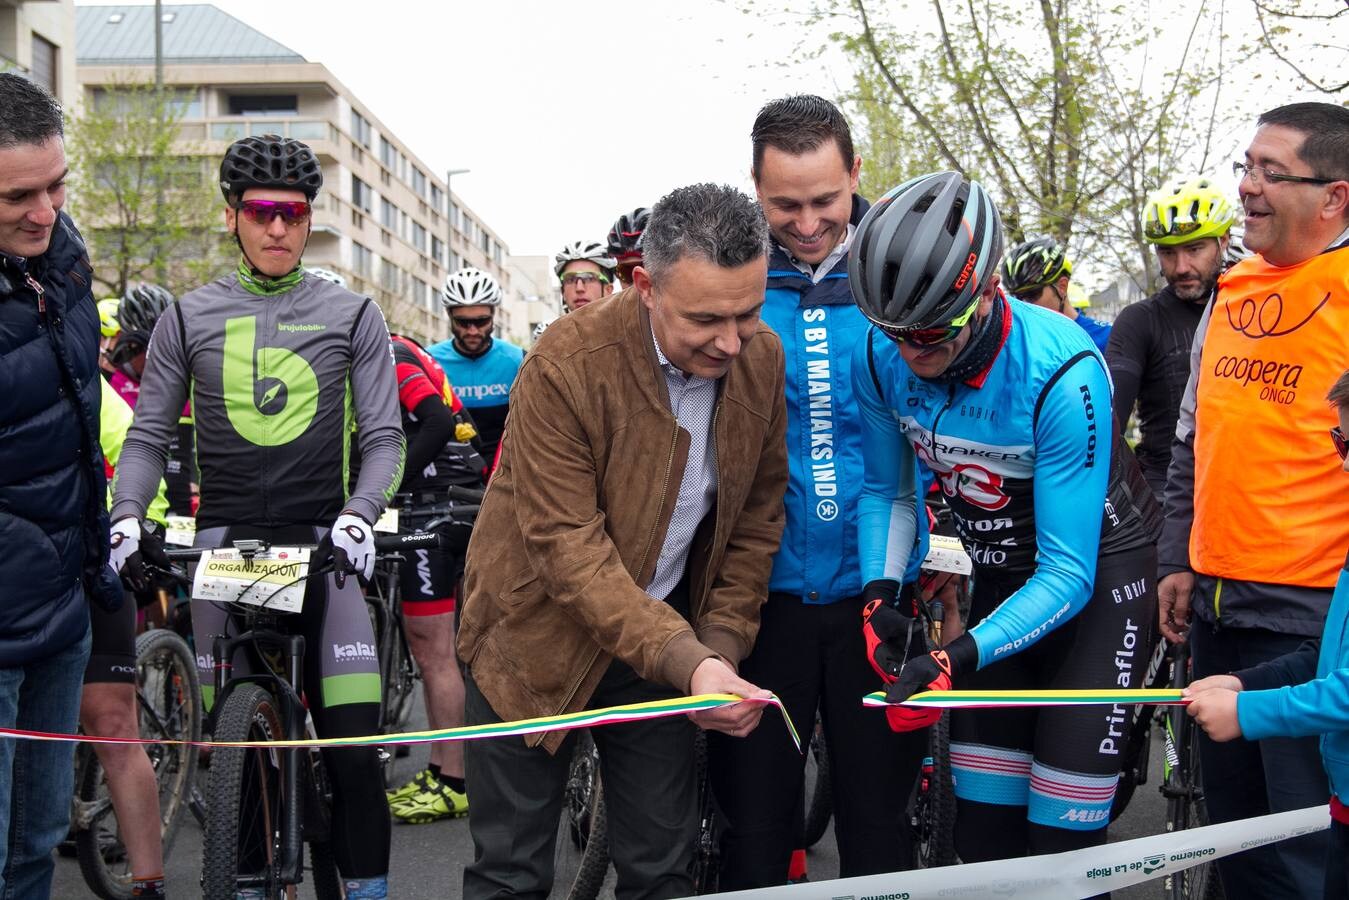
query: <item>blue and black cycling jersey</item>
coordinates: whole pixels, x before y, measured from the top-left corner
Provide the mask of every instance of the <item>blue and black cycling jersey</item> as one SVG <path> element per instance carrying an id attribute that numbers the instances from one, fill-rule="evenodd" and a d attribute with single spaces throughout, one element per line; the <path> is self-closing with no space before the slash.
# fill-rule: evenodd
<path id="1" fill-rule="evenodd" d="M 970 632 L 979 649 L 980 666 L 1026 648 L 1077 614 L 1090 598 L 1098 556 L 1154 543 L 1160 527 L 1160 514 L 1115 428 L 1105 362 L 1084 332 L 1063 316 L 1017 301 L 1006 301 L 1003 341 L 988 369 L 973 380 L 948 384 L 916 377 L 902 358 L 898 346 L 874 329 L 856 348 L 853 386 L 863 414 L 863 439 L 866 450 L 865 483 L 859 503 L 859 542 L 864 581 L 882 578 L 898 579 L 907 562 L 911 522 L 907 503 L 914 453 L 937 477 L 977 572 L 1024 573 L 1026 582 Z"/>
<path id="2" fill-rule="evenodd" d="M 489 348 L 480 356 L 468 357 L 455 348 L 453 338 L 433 345 L 426 349 L 443 369 L 452 387 L 470 413 L 483 445 L 483 457 L 489 464 L 494 460 L 504 427 L 508 407 L 509 393 L 524 357 L 523 349 L 494 337 Z"/>

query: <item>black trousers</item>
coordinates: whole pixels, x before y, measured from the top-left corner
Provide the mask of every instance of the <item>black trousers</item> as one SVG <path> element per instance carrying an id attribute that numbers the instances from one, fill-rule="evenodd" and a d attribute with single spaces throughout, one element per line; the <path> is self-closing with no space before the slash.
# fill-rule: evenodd
<path id="1" fill-rule="evenodd" d="M 599 752 L 607 809 L 610 850 L 617 877 L 615 893 L 618 900 L 660 900 L 694 893 L 688 871 L 697 829 L 693 723 L 683 716 L 593 729 L 592 735 Z M 555 844 L 569 764 L 576 740 L 572 733 L 554 755 L 513 736 L 467 743 L 465 749 L 466 780 L 472 797 L 468 822 L 474 846 L 474 861 L 464 869 L 463 900 L 513 897 L 545 899 L 553 885 Z M 614 661 L 587 706 L 597 708 L 679 696 L 679 692 L 641 679 L 626 664 Z M 467 725 L 502 722 L 475 684 L 470 668 L 465 677 Z"/>
<path id="2" fill-rule="evenodd" d="M 1324 889 L 1324 900 L 1349 900 L 1349 826 L 1337 821 L 1332 820 L 1327 840 L 1328 848 L 1326 859 Z"/>
<path id="3" fill-rule="evenodd" d="M 1201 730 L 1198 735 L 1203 787 L 1210 820 L 1215 823 L 1327 804 L 1330 794 L 1321 761 L 1318 738 L 1273 738 L 1254 742 L 1241 739 L 1223 743 L 1213 742 Z M 1216 861 L 1228 900 L 1315 897 L 1323 890 L 1327 832 L 1319 832 L 1242 852 Z M 1306 638 L 1259 629 L 1220 628 L 1195 618 L 1190 633 L 1194 679 L 1245 669 L 1295 650 Z M 1209 579 L 1200 579 L 1198 590 L 1204 590 Z"/>
<path id="4" fill-rule="evenodd" d="M 806 604 L 794 595 L 771 594 L 761 611 L 761 625 L 753 652 L 740 666 L 741 677 L 780 696 L 803 740 L 807 740 L 819 709 L 830 762 L 835 829 L 842 877 L 910 869 L 913 855 L 905 818 L 906 804 L 928 745 L 928 730 L 899 734 L 891 731 L 881 710 L 863 708 L 862 697 L 882 685 L 868 662 L 861 627 L 861 599 L 856 597 L 825 605 Z M 805 757 L 796 751 L 779 715 L 766 710 L 757 729 L 744 739 L 709 732 L 710 769 L 716 800 L 728 824 L 723 836 L 720 889 L 733 890 L 785 884 L 791 855 L 799 838 L 799 803 L 803 787 Z"/>

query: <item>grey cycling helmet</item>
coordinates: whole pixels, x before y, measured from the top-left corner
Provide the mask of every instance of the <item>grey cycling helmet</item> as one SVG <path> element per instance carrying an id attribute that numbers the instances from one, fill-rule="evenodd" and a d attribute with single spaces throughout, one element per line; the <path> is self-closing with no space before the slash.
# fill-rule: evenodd
<path id="1" fill-rule="evenodd" d="M 307 267 L 305 271 L 310 276 L 333 283 L 343 288 L 347 288 L 347 280 L 340 274 L 321 267 Z"/>
<path id="2" fill-rule="evenodd" d="M 139 333 L 147 339 L 161 315 L 175 300 L 173 293 L 158 285 L 142 282 L 135 285 L 129 285 L 124 293 L 118 306 L 117 319 L 123 332 L 129 334 Z"/>
<path id="3" fill-rule="evenodd" d="M 242 138 L 234 142 L 227 150 L 221 164 L 219 180 L 222 193 L 227 203 L 234 203 L 248 188 L 268 188 L 300 191 L 312 202 L 322 186 L 322 170 L 317 158 L 309 146 L 299 141 L 273 134 L 266 134 Z"/>
<path id="4" fill-rule="evenodd" d="M 617 260 L 634 259 L 640 260 L 642 255 L 640 240 L 649 221 L 650 211 L 645 207 L 640 207 L 629 213 L 624 213 L 616 220 L 607 237 L 607 248 L 609 255 Z"/>
<path id="5" fill-rule="evenodd" d="M 888 329 L 920 329 L 944 326 L 969 310 L 996 272 L 1004 248 L 1000 216 L 983 186 L 951 171 L 918 176 L 891 190 L 869 210 L 858 227 L 848 259 L 849 281 L 856 305 L 869 320 Z"/>
<path id="6" fill-rule="evenodd" d="M 607 273 L 613 273 L 617 266 L 617 261 L 609 254 L 605 245 L 595 241 L 580 240 L 568 244 L 555 256 L 555 273 L 560 279 L 566 266 L 573 261 L 586 260 L 594 263 Z"/>
<path id="7" fill-rule="evenodd" d="M 502 291 L 496 280 L 487 273 L 472 267 L 465 267 L 448 276 L 441 292 L 442 302 L 447 309 L 469 306 L 498 306 L 502 299 Z"/>

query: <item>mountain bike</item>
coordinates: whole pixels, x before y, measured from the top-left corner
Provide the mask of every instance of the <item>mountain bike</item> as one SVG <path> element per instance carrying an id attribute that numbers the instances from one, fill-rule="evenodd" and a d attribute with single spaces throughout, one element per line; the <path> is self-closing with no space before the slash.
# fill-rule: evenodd
<path id="1" fill-rule="evenodd" d="M 202 894 L 209 900 L 233 900 L 242 888 L 262 888 L 269 899 L 284 896 L 305 877 L 303 845 L 309 844 L 313 889 L 319 900 L 338 900 L 343 895 L 329 837 L 332 789 L 318 748 L 215 747 L 207 783 L 207 809 L 203 855 Z M 276 597 L 239 603 L 261 576 L 230 604 L 231 618 L 239 627 L 234 636 L 216 636 L 213 646 L 214 660 L 233 660 L 237 651 L 247 654 L 254 664 L 253 674 L 235 676 L 232 666 L 218 665 L 215 672 L 214 740 L 224 742 L 298 740 L 315 737 L 313 723 L 305 707 L 303 682 L 305 639 L 291 632 L 288 613 L 268 604 Z M 385 554 L 440 544 L 438 534 L 376 536 L 375 551 Z M 269 549 L 262 541 L 234 541 L 234 548 L 248 569 Z M 288 582 L 287 588 L 332 570 L 330 562 Z M 168 551 L 169 558 L 184 561 L 199 558 L 204 550 Z"/>
<path id="2" fill-rule="evenodd" d="M 1167 707 L 1165 714 L 1163 777 L 1161 792 L 1167 799 L 1166 832 L 1171 833 L 1209 824 L 1202 785 L 1197 724 L 1187 715 L 1184 705 Z M 1168 874 L 1162 883 L 1166 896 L 1172 900 L 1221 900 L 1225 897 L 1216 865 L 1210 862 Z M 1170 682 L 1172 688 L 1183 689 L 1190 681 L 1190 650 L 1188 641 L 1174 646 Z"/>
<path id="3" fill-rule="evenodd" d="M 196 741 L 201 737 L 202 703 L 195 661 L 184 640 L 170 630 L 154 629 L 141 634 L 136 641 L 137 696 L 141 738 L 158 741 Z M 106 900 L 129 900 L 132 895 L 132 873 L 102 766 L 91 744 L 80 744 L 75 754 L 75 787 L 71 817 L 76 854 L 84 880 L 94 894 Z M 195 781 L 197 747 L 157 743 L 146 747 L 158 784 L 160 803 L 160 826 L 165 857 L 170 850 Z"/>
<path id="4" fill-rule="evenodd" d="M 598 896 L 610 867 L 606 808 L 600 772 L 599 755 L 589 731 L 584 729 L 577 734 L 563 795 L 563 806 L 555 848 L 555 886 L 552 896 L 575 900 L 593 900 Z"/>

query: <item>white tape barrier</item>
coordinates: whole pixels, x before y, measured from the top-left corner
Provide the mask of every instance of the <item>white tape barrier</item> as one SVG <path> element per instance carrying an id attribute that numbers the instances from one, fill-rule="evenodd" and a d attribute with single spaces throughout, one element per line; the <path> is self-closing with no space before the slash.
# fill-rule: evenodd
<path id="1" fill-rule="evenodd" d="M 1327 829 L 1330 821 L 1327 805 L 1120 842 L 1058 854 L 987 862 L 726 893 L 722 898 L 771 898 L 775 900 L 916 900 L 927 898 L 1031 897 L 1040 900 L 1075 900 L 1164 877 L 1171 873 L 1248 849 Z"/>

